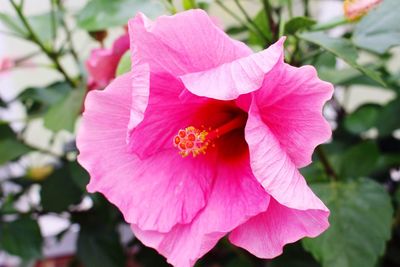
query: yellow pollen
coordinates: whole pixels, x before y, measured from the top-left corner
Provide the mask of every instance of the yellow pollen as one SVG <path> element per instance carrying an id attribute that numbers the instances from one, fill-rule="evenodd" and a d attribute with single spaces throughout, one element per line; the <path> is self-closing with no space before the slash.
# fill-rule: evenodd
<path id="1" fill-rule="evenodd" d="M 187 127 L 187 128 L 179 130 L 177 135 L 173 138 L 173 142 L 174 146 L 180 150 L 179 153 L 182 157 L 186 157 L 191 154 L 195 157 L 200 154 L 205 154 L 209 143 L 207 139 L 208 132 L 204 130 L 200 130 L 192 126 Z"/>

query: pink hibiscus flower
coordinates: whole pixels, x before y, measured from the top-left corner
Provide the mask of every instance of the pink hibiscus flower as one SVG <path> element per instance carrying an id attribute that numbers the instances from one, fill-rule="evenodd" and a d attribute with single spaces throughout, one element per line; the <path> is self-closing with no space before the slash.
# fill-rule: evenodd
<path id="1" fill-rule="evenodd" d="M 318 79 L 315 69 L 310 66 L 295 68 L 283 62 L 283 38 L 264 51 L 253 53 L 245 44 L 231 39 L 215 25 L 204 11 L 191 10 L 172 16 L 163 16 L 152 22 L 141 13 L 129 22 L 129 32 L 131 39 L 132 71 L 115 79 L 104 91 L 91 91 L 86 100 L 86 108 L 77 141 L 80 152 L 78 160 L 90 172 L 91 179 L 87 190 L 101 192 L 120 209 L 136 235 L 143 243 L 156 249 L 172 264 L 179 267 L 193 266 L 196 260 L 206 253 L 224 236 L 228 235 L 231 242 L 262 258 L 272 258 L 282 253 L 282 247 L 303 237 L 315 237 L 328 228 L 329 211 L 310 189 L 297 169 L 310 163 L 312 153 L 317 145 L 327 140 L 331 134 L 330 127 L 321 114 L 323 105 L 332 95 L 333 86 Z"/>
<path id="2" fill-rule="evenodd" d="M 373 8 L 375 7 L 383 1 L 381 0 L 345 0 L 343 4 L 344 12 L 346 18 L 351 21 L 357 20 L 366 14 Z"/>
<path id="3" fill-rule="evenodd" d="M 115 40 L 112 49 L 102 48 L 97 48 L 92 50 L 90 55 L 86 63 L 86 67 L 89 75 L 88 80 L 88 89 L 91 90 L 98 89 L 102 89 L 108 85 L 115 77 L 118 64 L 120 60 L 123 55 L 129 48 L 129 36 L 127 32 L 126 34 L 122 36 Z"/>

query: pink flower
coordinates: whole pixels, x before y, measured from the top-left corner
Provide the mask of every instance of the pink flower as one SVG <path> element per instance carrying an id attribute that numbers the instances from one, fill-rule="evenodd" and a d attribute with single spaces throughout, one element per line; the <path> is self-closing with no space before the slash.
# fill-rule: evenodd
<path id="1" fill-rule="evenodd" d="M 156 249 L 172 264 L 179 267 L 193 266 L 195 261 L 211 249 L 223 236 L 228 235 L 231 242 L 262 258 L 272 258 L 282 253 L 282 246 L 306 236 L 315 237 L 328 228 L 329 211 L 310 189 L 297 169 L 309 165 L 314 147 L 330 138 L 331 130 L 321 113 L 323 105 L 332 95 L 332 85 L 318 79 L 315 69 L 310 66 L 295 68 L 283 62 L 283 38 L 264 51 L 253 53 L 245 44 L 231 39 L 212 22 L 204 11 L 191 10 L 172 16 L 161 16 L 154 23 L 141 14 L 129 22 L 129 32 L 131 39 L 132 71 L 115 79 L 104 91 L 91 91 L 86 100 L 86 108 L 77 141 L 80 152 L 78 160 L 90 172 L 91 179 L 87 190 L 101 192 L 120 209 L 136 235 L 143 243 Z"/>
<path id="2" fill-rule="evenodd" d="M 102 89 L 108 85 L 115 77 L 116 70 L 119 62 L 124 53 L 129 49 L 129 35 L 125 34 L 117 39 L 114 43 L 112 49 L 102 48 L 92 49 L 90 56 L 86 62 L 86 67 L 89 74 L 88 82 L 88 86 L 89 90 L 98 89 Z"/>
<path id="3" fill-rule="evenodd" d="M 373 8 L 383 1 L 381 0 L 345 0 L 343 4 L 345 17 L 349 20 L 352 21 L 356 20 L 360 18 L 366 14 Z"/>

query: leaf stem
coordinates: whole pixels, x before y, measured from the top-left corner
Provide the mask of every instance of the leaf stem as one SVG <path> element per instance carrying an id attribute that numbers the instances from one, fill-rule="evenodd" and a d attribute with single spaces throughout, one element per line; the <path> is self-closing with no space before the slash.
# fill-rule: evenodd
<path id="1" fill-rule="evenodd" d="M 317 24 L 312 27 L 311 26 L 311 31 L 319 31 L 328 30 L 336 27 L 342 25 L 349 23 L 344 17 L 340 17 L 324 23 Z"/>
<path id="2" fill-rule="evenodd" d="M 215 3 L 222 9 L 239 23 L 242 27 L 247 29 L 248 30 L 253 33 L 260 38 L 261 38 L 261 41 L 264 41 L 261 36 L 259 36 L 258 32 L 249 25 L 239 17 L 236 13 L 231 10 L 226 6 L 219 0 L 215 0 Z"/>
<path id="3" fill-rule="evenodd" d="M 167 9 L 168 9 L 171 14 L 176 14 L 177 12 L 177 10 L 175 6 L 174 5 L 172 0 L 165 0 L 163 1 L 162 1 Z"/>
<path id="4" fill-rule="evenodd" d="M 316 150 L 316 152 L 325 170 L 325 171 L 330 178 L 335 181 L 338 180 L 338 176 L 336 172 L 329 161 L 329 160 L 325 152 L 321 146 L 319 146 Z"/>
<path id="5" fill-rule="evenodd" d="M 304 10 L 304 15 L 305 17 L 309 17 L 309 0 L 303 0 Z"/>
<path id="6" fill-rule="evenodd" d="M 57 24 L 56 11 L 55 0 L 49 0 L 51 5 L 51 10 L 50 14 L 51 20 L 51 25 L 52 37 L 53 41 L 56 40 L 57 36 Z"/>
<path id="7" fill-rule="evenodd" d="M 294 49 L 292 53 L 292 55 L 290 59 L 290 63 L 291 65 L 295 65 L 295 66 L 299 65 L 299 62 L 297 62 L 297 56 L 300 50 L 300 45 L 299 40 L 296 36 L 295 42 Z"/>
<path id="8" fill-rule="evenodd" d="M 0 30 L 0 34 L 3 34 L 8 36 L 17 38 L 21 39 L 25 39 L 25 37 L 16 33 L 4 31 Z"/>
<path id="9" fill-rule="evenodd" d="M 61 25 L 64 29 L 66 35 L 66 39 L 69 44 L 69 46 L 70 52 L 79 70 L 81 67 L 81 65 L 78 54 L 76 51 L 72 38 L 72 33 L 67 24 L 64 18 L 64 16 L 62 16 L 61 21 Z M 65 9 L 61 0 L 55 0 L 58 7 L 61 11 L 61 12 L 65 13 Z"/>
<path id="10" fill-rule="evenodd" d="M 18 64 L 19 64 L 36 56 L 42 53 L 39 51 L 35 51 L 37 52 L 33 52 L 26 55 L 18 58 L 16 60 L 15 58 L 15 63 Z"/>
<path id="11" fill-rule="evenodd" d="M 28 35 L 27 38 L 29 39 L 39 47 L 47 56 L 54 64 L 57 70 L 63 75 L 65 79 L 72 87 L 76 87 L 76 83 L 71 79 L 65 70 L 62 66 L 59 60 L 59 55 L 53 51 L 47 48 L 41 41 L 31 27 L 26 18 L 23 14 L 20 6 L 17 5 L 14 0 L 10 0 L 10 1 L 20 20 L 24 26 L 27 31 Z"/>
<path id="12" fill-rule="evenodd" d="M 288 0 L 288 8 L 289 18 L 293 18 L 294 14 L 293 13 L 293 4 L 292 0 Z"/>
<path id="13" fill-rule="evenodd" d="M 262 1 L 268 22 L 272 35 L 272 42 L 273 42 L 277 40 L 277 26 L 274 21 L 273 16 L 273 10 L 270 4 L 269 0 L 262 0 Z"/>
<path id="14" fill-rule="evenodd" d="M 242 13 L 244 16 L 246 20 L 254 29 L 261 38 L 262 38 L 263 42 L 268 43 L 272 42 L 271 41 L 263 32 L 258 26 L 252 19 L 246 11 L 242 5 L 239 0 L 234 0 L 235 3 L 238 8 Z"/>

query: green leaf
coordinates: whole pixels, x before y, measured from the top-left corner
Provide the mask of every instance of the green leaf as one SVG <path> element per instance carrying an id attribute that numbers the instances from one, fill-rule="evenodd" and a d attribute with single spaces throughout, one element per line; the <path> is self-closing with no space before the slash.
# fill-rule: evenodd
<path id="1" fill-rule="evenodd" d="M 90 0 L 78 15 L 77 20 L 78 26 L 83 29 L 89 31 L 97 31 L 106 29 L 112 27 L 126 25 L 129 19 L 136 15 L 139 11 L 151 17 L 154 17 L 162 14 L 164 9 L 161 3 L 156 1 L 128 0 Z"/>
<path id="2" fill-rule="evenodd" d="M 0 106 L 1 108 L 5 108 L 7 105 L 7 104 L 0 96 Z"/>
<path id="3" fill-rule="evenodd" d="M 314 65 L 317 69 L 317 70 L 326 68 L 329 69 L 334 69 L 336 72 L 336 61 L 337 63 L 336 56 L 330 52 L 324 51 L 322 53 L 315 57 L 311 58 L 310 64 Z"/>
<path id="4" fill-rule="evenodd" d="M 297 17 L 293 18 L 286 23 L 285 26 L 285 34 L 292 35 L 298 32 L 299 31 L 306 29 L 312 26 L 316 23 L 316 21 L 308 17 L 299 16 L 301 17 Z"/>
<path id="5" fill-rule="evenodd" d="M 117 232 L 113 228 L 107 227 L 96 228 L 94 229 L 87 227 L 83 226 L 80 231 L 77 243 L 77 255 L 79 259 L 83 262 L 84 266 L 89 267 L 117 267 L 124 266 L 125 262 L 125 259 L 122 246 Z"/>
<path id="6" fill-rule="evenodd" d="M 345 117 L 344 124 L 345 128 L 350 132 L 356 134 L 360 134 L 376 126 L 377 121 L 381 107 L 380 105 L 374 104 L 364 104 L 352 113 Z"/>
<path id="7" fill-rule="evenodd" d="M 268 266 L 271 267 L 320 267 L 320 266 L 307 251 L 305 251 L 301 245 L 301 242 L 297 242 L 294 244 L 285 245 L 284 250 L 282 255 L 272 260 Z"/>
<path id="8" fill-rule="evenodd" d="M 267 18 L 266 13 L 264 10 L 260 10 L 254 18 L 253 21 L 264 34 L 268 39 L 272 39 L 272 32 L 271 34 L 269 23 Z M 259 37 L 259 35 L 253 32 L 249 32 L 249 36 L 248 43 L 251 45 L 257 45 L 263 47 L 265 46 L 264 40 Z"/>
<path id="9" fill-rule="evenodd" d="M 358 144 L 352 147 L 339 156 L 338 161 L 339 159 L 339 176 L 345 178 L 354 178 L 367 176 L 373 172 L 378 163 L 379 157 L 379 151 L 378 147 L 375 142 L 370 141 L 366 141 Z"/>
<path id="10" fill-rule="evenodd" d="M 27 146 L 17 140 L 16 135 L 7 124 L 0 124 L 0 165 L 7 163 L 7 162 L 15 159 L 31 151 L 31 149 Z"/>
<path id="11" fill-rule="evenodd" d="M 400 45 L 400 25 L 399 21 L 400 7 L 398 0 L 385 0 L 375 9 L 369 12 L 358 24 L 355 29 L 353 36 L 353 43 L 357 46 L 379 54 L 383 54 L 392 46 Z"/>
<path id="12" fill-rule="evenodd" d="M 322 182 L 328 180 L 328 177 L 324 168 L 321 162 L 317 160 L 314 160 L 311 164 L 307 166 L 300 169 L 302 175 L 306 178 L 307 182 L 312 183 Z"/>
<path id="13" fill-rule="evenodd" d="M 82 109 L 83 105 L 83 100 L 85 93 L 85 89 L 75 89 L 77 90 L 72 90 L 62 99 L 58 102 L 53 105 L 48 111 L 44 117 L 44 123 L 45 127 L 55 132 L 62 130 L 66 130 L 72 132 L 74 131 L 76 120 Z"/>
<path id="14" fill-rule="evenodd" d="M 398 153 L 381 153 L 379 160 L 376 167 L 374 171 L 377 172 L 387 172 L 389 169 L 394 168 L 398 168 L 396 167 L 400 166 L 400 153 L 396 152 Z"/>
<path id="15" fill-rule="evenodd" d="M 70 172 L 72 180 L 74 181 L 76 185 L 80 188 L 82 192 L 85 192 L 86 190 L 86 185 L 88 184 L 89 180 L 89 175 L 87 171 L 80 165 L 75 161 L 73 162 L 68 163 L 69 172 Z"/>
<path id="16" fill-rule="evenodd" d="M 394 130 L 399 129 L 400 129 L 400 98 L 398 98 L 390 102 L 385 106 L 382 109 L 379 115 L 377 126 L 379 133 L 380 136 L 390 136 L 393 132 Z"/>
<path id="17" fill-rule="evenodd" d="M 23 217 L 11 222 L 0 222 L 0 249 L 4 250 L 11 254 L 16 255 L 20 257 L 25 260 L 37 258 L 41 257 L 41 251 L 43 242 L 40 230 L 37 221 L 31 219 L 26 217 Z"/>
<path id="18" fill-rule="evenodd" d="M 62 168 L 55 171 L 43 182 L 40 194 L 41 196 L 41 202 L 44 210 L 54 212 L 61 212 L 67 210 L 70 205 L 77 204 L 79 203 L 82 197 L 82 191 L 75 183 L 71 175 L 70 171 L 66 168 Z"/>
<path id="19" fill-rule="evenodd" d="M 35 33 L 38 37 L 45 45 L 45 46 L 49 47 L 51 43 L 53 40 L 53 27 L 52 29 L 53 18 L 51 13 L 40 14 L 42 15 L 33 16 L 28 18 L 28 21 L 32 28 Z M 60 24 L 59 16 L 60 18 L 60 13 L 55 13 L 55 19 L 56 24 L 55 26 L 57 30 Z"/>
<path id="20" fill-rule="evenodd" d="M 332 38 L 321 32 L 308 32 L 297 35 L 302 39 L 315 44 L 323 48 L 332 53 L 338 57 L 342 59 L 352 67 L 360 71 L 372 79 L 384 86 L 386 86 L 379 73 L 375 71 L 359 65 L 356 61 L 358 54 L 356 49 L 353 45 L 348 39 L 340 38 Z"/>
<path id="21" fill-rule="evenodd" d="M 137 260 L 139 266 L 148 267 L 154 266 L 161 267 L 172 267 L 166 261 L 164 257 L 159 254 L 158 252 L 151 248 L 144 246 L 140 246 L 138 250 L 135 254 L 135 260 Z M 203 265 L 202 265 L 197 262 L 194 266 L 194 267 L 205 266 Z"/>
<path id="22" fill-rule="evenodd" d="M 182 0 L 182 5 L 185 10 L 193 9 L 197 8 L 196 0 Z"/>
<path id="23" fill-rule="evenodd" d="M 131 69 L 131 56 L 130 51 L 127 51 L 121 58 L 117 67 L 116 74 L 116 76 L 119 76 L 130 71 Z"/>
<path id="24" fill-rule="evenodd" d="M 328 81 L 338 86 L 341 85 L 345 86 L 358 85 L 362 85 L 374 87 L 379 87 L 384 89 L 395 90 L 394 88 L 388 87 L 382 87 L 382 84 L 381 84 L 358 71 L 358 70 L 351 68 L 338 69 L 330 68 L 321 68 L 317 70 L 321 79 Z M 384 79 L 386 82 L 390 82 L 385 76 Z"/>
<path id="25" fill-rule="evenodd" d="M 393 209 L 391 203 L 390 197 L 383 187 L 372 180 L 366 179 L 361 179 L 345 183 L 338 182 L 327 184 L 314 184 L 313 189 L 317 195 L 321 198 L 331 211 L 330 220 L 330 226 L 327 231 L 318 237 L 313 239 L 308 238 L 303 240 L 303 244 L 306 250 L 311 252 L 316 260 L 321 263 L 323 267 L 374 267 L 378 259 L 383 253 L 385 249 L 385 244 L 391 235 L 391 229 Z"/>
<path id="26" fill-rule="evenodd" d="M 36 113 L 40 114 L 41 113 L 47 111 L 50 106 L 58 102 L 67 95 L 71 88 L 67 83 L 63 82 L 61 83 L 56 83 L 52 84 L 45 88 L 29 88 L 23 91 L 17 98 L 22 101 L 26 108 L 29 114 Z"/>
<path id="27" fill-rule="evenodd" d="M 226 265 L 226 267 L 252 267 L 253 265 L 250 259 L 246 258 L 238 258 L 240 257 L 233 259 L 229 261 Z"/>
<path id="28" fill-rule="evenodd" d="M 9 139 L 5 140 L 0 140 L 0 165 L 12 160 L 13 160 L 31 151 L 31 149 L 25 145 L 21 143 L 15 139 Z"/>

